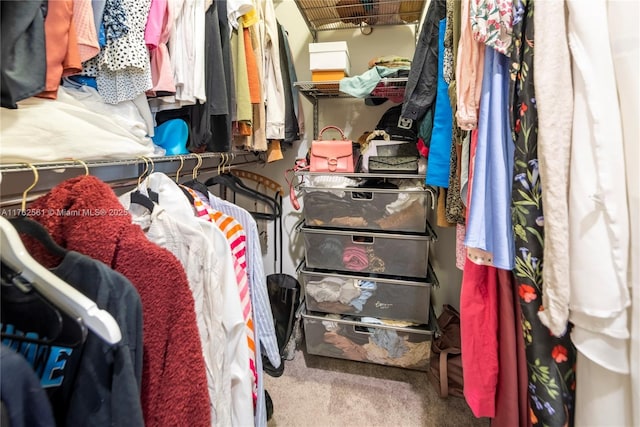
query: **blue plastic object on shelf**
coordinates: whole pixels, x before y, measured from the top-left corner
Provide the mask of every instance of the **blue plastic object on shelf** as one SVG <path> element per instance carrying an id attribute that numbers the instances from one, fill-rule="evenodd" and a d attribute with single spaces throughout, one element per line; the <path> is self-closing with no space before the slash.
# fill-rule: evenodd
<path id="1" fill-rule="evenodd" d="M 188 133 L 189 131 L 187 123 L 181 119 L 172 119 L 163 123 L 155 128 L 155 134 L 152 138 L 155 144 L 165 149 L 166 151 L 166 155 L 171 155 L 190 154 L 186 147 L 188 138 Z"/>

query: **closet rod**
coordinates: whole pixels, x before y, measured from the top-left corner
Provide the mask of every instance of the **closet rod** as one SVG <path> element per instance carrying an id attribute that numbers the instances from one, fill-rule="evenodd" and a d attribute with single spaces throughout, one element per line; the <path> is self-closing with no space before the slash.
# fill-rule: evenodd
<path id="1" fill-rule="evenodd" d="M 83 161 L 89 168 L 144 164 L 143 157 L 133 158 L 117 160 L 89 160 Z M 42 162 L 30 163 L 40 170 L 51 170 L 69 168 L 84 168 L 84 165 L 77 160 L 69 159 L 68 161 L 46 162 Z M 162 163 L 179 162 L 181 157 L 184 161 L 191 160 L 197 160 L 196 154 L 187 154 L 183 155 L 178 155 L 155 157 L 146 157 L 151 160 L 156 165 Z M 20 171 L 30 171 L 30 167 L 25 163 L 9 163 L 7 164 L 0 164 L 0 173 Z M 215 158 L 221 158 L 223 154 L 230 154 L 228 153 L 212 152 L 197 154 L 204 159 Z M 232 153 L 238 156 L 247 156 L 251 155 L 256 156 L 254 153 L 240 152 L 242 153 Z M 254 163 L 260 161 L 256 160 L 248 163 Z"/>
<path id="2" fill-rule="evenodd" d="M 92 170 L 94 163 L 86 162 L 89 167 L 90 174 L 98 177 L 114 189 L 137 186 L 137 180 L 143 169 L 138 169 L 138 165 L 144 166 L 143 160 L 136 160 L 141 163 L 124 160 L 122 161 L 101 162 L 99 166 L 109 166 L 108 171 L 97 169 Z M 84 166 L 78 163 L 47 163 L 33 164 L 40 171 L 50 171 L 49 176 L 41 173 L 38 185 L 28 193 L 27 203 L 32 201 L 44 195 L 57 184 L 78 175 L 57 173 L 60 169 L 66 172 L 67 168 L 81 169 L 84 174 Z M 22 201 L 22 193 L 34 176 L 32 170 L 27 166 L 20 164 L 20 169 L 13 169 L 12 172 L 20 173 L 22 179 L 18 182 L 7 179 L 2 182 L 3 186 L 11 184 L 11 188 L 1 190 L 0 207 L 5 208 L 20 205 Z M 154 172 L 162 172 L 173 177 L 180 166 L 179 157 L 173 156 L 177 162 L 169 167 L 169 163 L 165 162 L 157 163 L 154 158 Z M 197 159 L 193 154 L 188 157 L 184 155 L 185 163 L 181 172 L 181 177 L 185 179 L 191 177 L 191 171 Z M 234 169 L 238 167 L 257 164 L 259 160 L 234 163 L 230 166 L 225 166 L 225 170 Z M 199 173 L 216 172 L 218 168 L 218 163 L 199 168 Z M 185 160 L 193 160 L 193 165 L 187 165 Z M 216 158 L 210 155 L 206 158 Z M 114 172 L 114 167 L 119 169 Z M 5 172 L 1 167 L 0 172 Z"/>

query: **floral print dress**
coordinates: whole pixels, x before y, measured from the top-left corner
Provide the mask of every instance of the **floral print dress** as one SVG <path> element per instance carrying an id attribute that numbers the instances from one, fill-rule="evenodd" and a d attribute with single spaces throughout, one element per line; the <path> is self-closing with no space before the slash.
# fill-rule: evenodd
<path id="1" fill-rule="evenodd" d="M 543 309 L 542 300 L 543 284 L 542 280 L 544 229 L 544 221 L 537 153 L 537 116 L 533 77 L 534 29 L 533 24 L 534 2 L 530 0 L 514 0 L 513 23 L 514 46 L 511 55 L 511 80 L 510 95 L 512 102 L 512 126 L 515 145 L 514 172 L 512 186 L 512 218 L 515 238 L 516 258 L 515 277 L 522 310 L 522 323 L 525 341 L 528 370 L 531 420 L 533 426 L 573 426 L 575 394 L 575 367 L 576 351 L 570 339 L 569 330 L 561 337 L 554 337 L 547 327 L 542 324 L 537 313 Z"/>

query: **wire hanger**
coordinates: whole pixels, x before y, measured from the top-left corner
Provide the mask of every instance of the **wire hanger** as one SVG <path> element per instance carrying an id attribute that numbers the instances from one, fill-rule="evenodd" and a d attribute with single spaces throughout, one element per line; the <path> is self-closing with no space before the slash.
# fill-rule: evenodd
<path id="1" fill-rule="evenodd" d="M 204 200 L 209 203 L 209 191 L 206 185 L 197 180 L 198 175 L 198 171 L 203 164 L 203 160 L 202 156 L 196 153 L 192 154 L 197 157 L 197 162 L 192 172 L 192 179 L 184 183 L 183 185 L 192 189 L 200 193 L 204 196 Z"/>
<path id="2" fill-rule="evenodd" d="M 21 208 L 21 212 L 24 213 L 26 212 L 27 195 L 30 190 L 34 188 L 37 184 L 39 180 L 39 174 L 37 168 L 33 165 L 29 163 L 25 164 L 31 168 L 34 174 L 34 180 L 32 184 L 24 190 L 22 197 Z"/>
<path id="3" fill-rule="evenodd" d="M 143 179 L 149 170 L 149 160 L 145 157 L 141 157 L 145 164 L 145 168 L 138 178 L 137 185 L 134 191 L 130 192 L 130 202 L 136 204 L 140 205 L 146 208 L 149 212 L 153 212 L 155 208 L 155 204 L 151 198 L 143 194 L 140 190 L 143 180 Z"/>
<path id="4" fill-rule="evenodd" d="M 184 158 L 180 155 L 179 154 L 180 163 L 180 167 L 177 169 L 176 174 L 175 182 L 178 183 L 179 181 L 180 172 L 181 172 L 184 166 Z"/>
<path id="5" fill-rule="evenodd" d="M 26 249 L 16 230 L 6 218 L 0 216 L 0 241 L 2 250 L 0 254 L 3 262 L 10 268 L 17 273 L 20 280 L 30 283 L 37 292 L 43 296 L 61 310 L 73 318 L 80 317 L 88 329 L 92 331 L 109 344 L 117 344 L 121 339 L 121 331 L 115 319 L 106 311 L 99 309 L 94 302 L 33 259 Z"/>
<path id="6" fill-rule="evenodd" d="M 85 176 L 88 176 L 89 174 L 89 167 L 87 163 L 82 160 L 72 158 L 71 160 L 78 163 L 84 167 L 85 171 Z"/>
<path id="7" fill-rule="evenodd" d="M 39 180 L 39 176 L 37 168 L 34 165 L 27 163 L 34 173 L 34 181 L 23 193 L 21 204 L 21 211 L 18 216 L 9 220 L 14 227 L 21 233 L 26 234 L 34 238 L 44 246 L 49 252 L 60 260 L 66 255 L 67 251 L 58 245 L 51 237 L 47 230 L 39 223 L 27 217 L 26 213 L 27 193 L 36 186 Z"/>

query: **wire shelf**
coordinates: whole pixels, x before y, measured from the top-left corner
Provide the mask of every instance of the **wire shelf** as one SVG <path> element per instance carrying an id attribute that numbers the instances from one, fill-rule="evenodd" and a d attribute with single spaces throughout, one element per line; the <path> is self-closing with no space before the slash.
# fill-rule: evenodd
<path id="1" fill-rule="evenodd" d="M 420 19 L 427 0 L 296 0 L 297 5 L 311 31 L 321 31 L 391 25 L 417 24 Z"/>
<path id="2" fill-rule="evenodd" d="M 339 91 L 339 81 L 305 81 L 293 83 L 301 93 L 311 100 L 322 98 L 354 98 L 352 95 Z M 394 100 L 401 99 L 404 95 L 405 90 L 408 79 L 406 76 L 399 78 L 383 78 L 372 92 L 368 98 L 388 98 Z"/>

